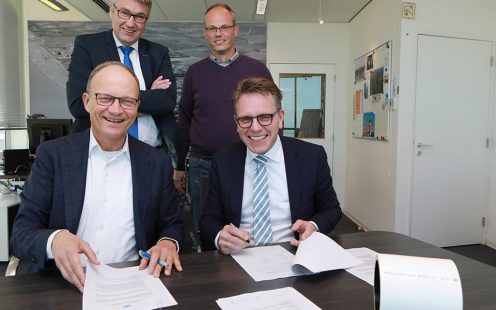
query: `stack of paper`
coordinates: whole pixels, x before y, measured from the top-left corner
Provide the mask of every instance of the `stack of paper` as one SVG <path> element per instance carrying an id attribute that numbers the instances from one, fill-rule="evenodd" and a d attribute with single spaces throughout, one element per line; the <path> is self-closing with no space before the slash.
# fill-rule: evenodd
<path id="1" fill-rule="evenodd" d="M 358 265 L 363 263 L 345 250 L 330 238 L 318 232 L 314 232 L 309 238 L 301 242 L 295 256 L 279 245 L 262 247 L 246 248 L 232 256 L 245 270 L 255 281 L 260 281 L 309 274 L 338 269 L 343 269 Z"/>

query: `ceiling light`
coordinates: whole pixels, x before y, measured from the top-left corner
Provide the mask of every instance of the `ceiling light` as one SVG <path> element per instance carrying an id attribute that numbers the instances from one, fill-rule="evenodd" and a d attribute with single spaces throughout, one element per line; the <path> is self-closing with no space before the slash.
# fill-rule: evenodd
<path id="1" fill-rule="evenodd" d="M 267 2 L 267 0 L 258 0 L 257 3 L 256 14 L 259 15 L 264 15 L 265 13 Z"/>
<path id="2" fill-rule="evenodd" d="M 58 12 L 67 11 L 69 9 L 57 1 L 55 0 L 38 0 L 42 3 L 46 5 L 52 9 L 53 10 Z"/>

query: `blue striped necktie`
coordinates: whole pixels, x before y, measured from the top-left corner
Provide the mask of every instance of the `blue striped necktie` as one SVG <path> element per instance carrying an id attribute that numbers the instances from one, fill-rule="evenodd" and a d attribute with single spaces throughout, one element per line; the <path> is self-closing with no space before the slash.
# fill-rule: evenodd
<path id="1" fill-rule="evenodd" d="M 270 244 L 272 241 L 272 232 L 270 210 L 270 204 L 268 182 L 266 163 L 269 158 L 263 155 L 257 155 L 254 159 L 257 165 L 254 181 L 253 200 L 253 209 L 254 227 L 253 232 L 255 241 L 257 245 Z"/>
<path id="2" fill-rule="evenodd" d="M 123 64 L 133 71 L 133 66 L 129 56 L 133 49 L 133 47 L 129 47 L 119 46 L 119 47 L 122 51 L 124 56 L 123 59 Z M 138 139 L 138 119 L 136 118 L 132 125 L 128 130 L 128 133 L 135 138 Z"/>

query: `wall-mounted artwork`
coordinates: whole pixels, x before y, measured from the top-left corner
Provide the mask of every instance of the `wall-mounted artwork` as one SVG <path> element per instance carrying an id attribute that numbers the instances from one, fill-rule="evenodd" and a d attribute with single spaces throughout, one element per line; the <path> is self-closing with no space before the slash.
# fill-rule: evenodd
<path id="1" fill-rule="evenodd" d="M 391 63 L 391 50 L 392 52 L 391 40 L 364 55 L 354 61 L 355 76 L 353 98 L 353 125 L 352 133 L 353 137 L 383 141 L 389 140 L 389 117 L 391 93 L 390 81 Z"/>
<path id="2" fill-rule="evenodd" d="M 71 118 L 68 108 L 65 89 L 65 85 L 68 77 L 68 67 L 75 37 L 80 34 L 100 32 L 111 28 L 110 22 L 99 22 L 41 21 L 28 21 L 29 45 L 29 68 L 30 114 L 43 114 L 52 118 Z M 143 37 L 152 41 L 165 45 L 169 48 L 173 70 L 177 78 L 178 100 L 181 92 L 182 82 L 186 69 L 193 63 L 208 56 L 210 49 L 203 35 L 204 24 L 200 22 L 149 22 Z M 266 63 L 266 23 L 240 23 L 240 29 L 237 40 L 237 47 L 240 52 Z"/>

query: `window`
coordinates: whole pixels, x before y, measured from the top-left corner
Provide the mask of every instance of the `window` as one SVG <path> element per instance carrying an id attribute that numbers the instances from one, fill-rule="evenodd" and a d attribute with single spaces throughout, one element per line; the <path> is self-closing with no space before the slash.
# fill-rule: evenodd
<path id="1" fill-rule="evenodd" d="M 325 138 L 325 95 L 326 83 L 326 74 L 297 74 L 281 73 L 279 76 L 279 85 L 283 95 L 282 107 L 285 111 L 284 124 L 284 136 L 303 138 Z"/>

